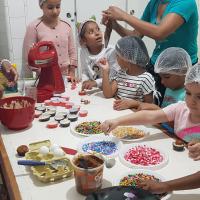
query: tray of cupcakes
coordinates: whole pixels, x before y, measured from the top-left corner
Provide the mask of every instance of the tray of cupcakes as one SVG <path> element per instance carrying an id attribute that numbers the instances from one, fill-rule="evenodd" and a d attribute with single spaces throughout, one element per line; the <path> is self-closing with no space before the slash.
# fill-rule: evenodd
<path id="1" fill-rule="evenodd" d="M 52 144 L 49 139 L 44 141 L 41 141 L 29 144 L 29 150 L 25 155 L 25 159 L 27 160 L 18 160 L 18 164 L 20 165 L 24 165 L 31 166 L 31 170 L 36 177 L 42 182 L 52 182 L 69 177 L 73 174 L 73 169 L 69 159 L 67 157 L 65 153 L 62 149 L 62 148 L 55 144 Z"/>

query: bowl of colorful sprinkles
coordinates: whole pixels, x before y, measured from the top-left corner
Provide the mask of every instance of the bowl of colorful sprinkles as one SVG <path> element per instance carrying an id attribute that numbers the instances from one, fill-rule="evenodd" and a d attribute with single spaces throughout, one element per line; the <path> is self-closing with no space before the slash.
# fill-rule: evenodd
<path id="1" fill-rule="evenodd" d="M 139 144 L 126 145 L 123 149 L 121 149 L 119 156 L 121 162 L 127 166 L 131 168 L 151 169 L 154 170 L 160 169 L 168 164 L 168 157 L 166 153 L 165 153 L 160 149 L 156 148 L 144 143 L 141 143 Z"/>
<path id="2" fill-rule="evenodd" d="M 106 136 L 102 136 L 98 135 L 100 136 L 92 136 L 86 139 L 82 140 L 79 144 L 77 149 L 81 152 L 94 152 L 99 153 L 105 156 L 111 157 L 115 157 L 118 155 L 119 151 L 122 147 L 122 142 L 118 139 L 116 137 Z"/>
<path id="3" fill-rule="evenodd" d="M 152 181 L 161 182 L 165 181 L 165 178 L 159 174 L 153 171 L 149 170 L 141 170 L 137 169 L 139 170 L 131 170 L 124 173 L 118 176 L 117 177 L 114 181 L 113 184 L 116 186 L 131 186 L 137 188 L 138 188 L 139 184 L 140 183 L 144 181 Z M 165 200 L 169 198 L 171 195 L 171 193 L 166 193 L 162 194 L 156 195 L 159 199 Z"/>
<path id="4" fill-rule="evenodd" d="M 72 133 L 73 133 L 84 136 L 93 136 L 101 134 L 103 134 L 103 133 L 100 128 L 100 126 L 101 122 L 99 121 L 82 121 L 84 122 L 75 123 L 72 127 L 71 125 L 71 129 Z"/>

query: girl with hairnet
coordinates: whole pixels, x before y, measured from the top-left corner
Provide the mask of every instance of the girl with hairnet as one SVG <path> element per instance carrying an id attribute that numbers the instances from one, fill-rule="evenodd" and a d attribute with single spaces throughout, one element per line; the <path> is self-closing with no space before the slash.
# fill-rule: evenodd
<path id="1" fill-rule="evenodd" d="M 70 76 L 72 81 L 76 81 L 75 74 L 75 70 L 77 66 L 77 55 L 71 26 L 67 22 L 60 19 L 59 16 L 60 14 L 61 0 L 39 0 L 39 5 L 43 12 L 43 15 L 29 24 L 27 28 L 26 33 L 24 38 L 23 51 L 23 55 L 25 63 L 25 72 L 26 76 L 30 75 L 30 70 L 39 72 L 38 69 L 34 69 L 34 68 L 28 65 L 28 54 L 29 50 L 33 43 L 36 43 L 42 41 L 52 41 L 57 51 L 58 57 L 58 63 L 65 82 L 67 78 L 65 77 Z"/>
<path id="2" fill-rule="evenodd" d="M 190 67 L 186 75 L 185 81 L 185 85 L 186 95 L 185 102 L 181 101 L 170 105 L 162 109 L 158 110 L 145 110 L 111 120 L 107 120 L 100 126 L 104 132 L 109 132 L 118 126 L 123 125 L 135 125 L 144 124 L 144 125 L 161 123 L 174 121 L 175 134 L 180 138 L 186 142 L 200 141 L 200 64 L 197 64 L 191 67 Z M 191 145 L 189 142 L 189 146 Z"/>
<path id="3" fill-rule="evenodd" d="M 175 103 L 179 101 L 184 101 L 185 99 L 185 89 L 184 87 L 185 75 L 187 71 L 192 65 L 190 57 L 186 51 L 184 49 L 176 47 L 170 47 L 163 51 L 159 56 L 155 64 L 155 72 L 158 73 L 161 78 L 162 83 L 166 88 L 163 100 L 161 105 L 161 109 L 171 104 Z M 138 105 L 135 107 L 138 111 L 141 110 L 149 110 L 160 109 L 160 107 L 154 104 L 140 103 L 138 101 Z"/>
<path id="4" fill-rule="evenodd" d="M 128 36 L 120 39 L 117 43 L 115 48 L 117 56 L 118 63 L 121 68 L 114 78 L 110 82 L 108 77 L 109 71 L 109 65 L 106 59 L 103 59 L 100 61 L 102 69 L 103 79 L 102 89 L 103 87 L 103 93 L 106 98 L 110 98 L 115 96 L 121 99 L 114 102 L 114 109 L 118 110 L 122 105 L 124 109 L 126 108 L 130 108 L 134 107 L 135 102 L 139 101 L 144 102 L 153 103 L 153 97 L 156 92 L 155 87 L 155 82 L 153 77 L 150 73 L 146 72 L 146 65 L 149 61 L 148 53 L 145 45 L 143 41 L 138 37 L 132 36 Z"/>
<path id="5" fill-rule="evenodd" d="M 102 76 L 100 67 L 98 66 L 98 62 L 101 58 L 105 57 L 108 61 L 108 62 L 111 67 L 111 69 L 109 75 L 111 77 L 113 77 L 119 69 L 119 66 L 116 60 L 116 56 L 114 47 L 110 45 L 109 44 L 106 48 L 103 42 L 103 35 L 97 23 L 94 19 L 90 19 L 83 22 L 79 25 L 78 30 L 79 42 L 81 47 L 80 52 L 80 61 L 82 72 L 82 90 L 87 89 L 89 90 L 93 87 L 99 87 L 99 89 L 102 85 Z"/>

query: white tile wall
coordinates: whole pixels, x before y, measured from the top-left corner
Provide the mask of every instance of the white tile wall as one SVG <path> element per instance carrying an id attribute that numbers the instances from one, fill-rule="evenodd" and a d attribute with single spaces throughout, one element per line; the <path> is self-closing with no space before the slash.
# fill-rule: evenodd
<path id="1" fill-rule="evenodd" d="M 24 38 L 24 35 L 26 30 L 25 17 L 17 17 L 15 18 L 10 18 L 11 33 L 11 37 L 14 38 Z"/>

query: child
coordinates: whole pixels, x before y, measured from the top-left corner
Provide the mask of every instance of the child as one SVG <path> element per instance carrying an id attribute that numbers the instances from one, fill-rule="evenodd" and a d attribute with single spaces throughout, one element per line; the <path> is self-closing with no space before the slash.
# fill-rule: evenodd
<path id="1" fill-rule="evenodd" d="M 119 67 L 116 61 L 116 56 L 114 48 L 110 45 L 109 44 L 107 48 L 104 47 L 103 40 L 103 36 L 101 31 L 98 25 L 95 20 L 91 19 L 88 20 L 80 24 L 78 28 L 79 36 L 79 40 L 81 48 L 80 55 L 80 60 L 82 71 L 82 90 L 87 89 L 92 89 L 92 87 L 101 87 L 102 85 L 102 76 L 100 68 L 98 62 L 101 58 L 105 57 L 108 61 L 110 66 L 111 66 L 111 70 L 109 76 L 113 77 L 119 69 Z"/>
<path id="2" fill-rule="evenodd" d="M 52 41 L 54 44 L 57 51 L 58 57 L 58 62 L 65 82 L 67 76 L 71 76 L 71 80 L 75 82 L 75 69 L 77 66 L 77 56 L 71 27 L 68 23 L 64 21 L 59 18 L 61 2 L 61 0 L 39 0 L 39 5 L 43 12 L 43 16 L 35 20 L 28 25 L 25 35 L 23 49 L 24 47 L 24 56 L 26 68 L 25 70 L 25 74 L 30 73 L 30 69 L 34 71 L 38 70 L 28 65 L 28 53 L 30 48 L 32 44 L 41 41 Z"/>
<path id="3" fill-rule="evenodd" d="M 16 90 L 16 86 L 18 78 L 18 74 L 16 70 L 12 65 L 10 61 L 6 59 L 2 59 L 0 62 L 0 98 L 2 98 L 4 90 L 9 91 L 14 91 Z"/>
<path id="4" fill-rule="evenodd" d="M 194 160 L 196 160 L 194 161 L 200 160 L 200 141 L 192 141 L 188 144 L 189 156 L 190 157 Z"/>
<path id="5" fill-rule="evenodd" d="M 124 99 L 120 102 L 126 101 L 130 102 L 129 103 L 130 107 L 133 107 L 132 102 L 135 103 L 135 100 L 143 102 L 153 103 L 153 94 L 155 91 L 155 82 L 151 74 L 146 71 L 145 67 L 149 60 L 148 52 L 144 43 L 139 37 L 132 36 L 129 36 L 122 38 L 117 42 L 116 47 L 117 60 L 119 65 L 121 69 L 112 80 L 111 83 L 108 78 L 109 66 L 108 62 L 106 60 L 102 60 L 101 64 L 103 76 L 103 93 L 106 98 L 110 98 L 116 96 L 121 99 Z M 128 99 L 130 100 L 123 100 Z M 114 107 L 115 109 L 115 104 Z"/>
<path id="6" fill-rule="evenodd" d="M 191 60 L 189 55 L 184 49 L 176 47 L 170 47 L 163 51 L 158 57 L 154 67 L 155 73 L 158 73 L 161 78 L 161 82 L 166 88 L 163 100 L 161 105 L 161 109 L 171 104 L 175 103 L 179 101 L 184 101 L 185 97 L 185 90 L 184 85 L 185 75 L 187 71 L 192 65 Z M 142 103 L 137 102 L 139 103 L 136 106 L 137 111 L 142 110 L 149 110 L 160 109 L 160 107 L 154 104 Z"/>
<path id="7" fill-rule="evenodd" d="M 137 112 L 129 115 L 112 120 L 108 120 L 104 122 L 101 126 L 104 132 L 109 132 L 115 128 L 120 125 L 134 125 L 143 124 L 145 125 L 150 124 L 154 124 L 174 121 L 174 125 L 175 133 L 178 137 L 187 142 L 189 142 L 193 140 L 200 139 L 200 81 L 200 64 L 196 64 L 195 66 L 191 67 L 188 71 L 186 75 L 185 81 L 186 97 L 185 102 L 179 102 L 168 106 L 160 110 L 154 110 L 150 111 L 146 110 Z"/>
<path id="8" fill-rule="evenodd" d="M 146 190 L 148 190 L 153 193 L 160 194 L 173 191 L 176 190 L 187 190 L 191 189 L 200 188 L 200 171 L 191 175 L 176 179 L 170 181 L 162 182 L 151 181 L 147 181 L 140 183 L 140 187 Z"/>

